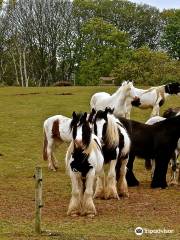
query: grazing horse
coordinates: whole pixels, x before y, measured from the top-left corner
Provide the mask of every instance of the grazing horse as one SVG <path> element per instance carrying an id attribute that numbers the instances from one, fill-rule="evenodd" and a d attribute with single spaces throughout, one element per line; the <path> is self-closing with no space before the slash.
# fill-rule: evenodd
<path id="1" fill-rule="evenodd" d="M 128 160 L 128 156 L 130 148 L 130 140 L 126 130 L 118 119 L 111 113 L 114 111 L 107 108 L 104 111 L 100 110 L 96 113 L 93 121 L 94 127 L 94 132 L 102 143 L 102 149 L 104 157 L 105 164 L 109 162 L 110 166 L 107 178 L 107 184 L 105 187 L 105 177 L 104 170 L 97 180 L 97 187 L 95 193 L 95 197 L 108 199 L 111 198 L 115 198 L 119 199 L 118 190 L 121 196 L 129 196 L 127 183 L 126 178 L 126 167 Z"/>
<path id="2" fill-rule="evenodd" d="M 166 98 L 171 95 L 174 94 L 180 95 L 180 83 L 171 83 L 169 84 L 163 85 L 155 87 L 151 87 L 151 88 L 146 90 L 142 89 L 139 89 L 134 87 L 134 91 L 136 95 L 136 96 L 140 98 L 140 103 L 138 106 L 136 100 L 132 101 L 132 104 L 126 107 L 129 114 L 129 116 L 133 105 L 140 108 L 143 109 L 151 108 L 153 109 L 151 115 L 152 116 L 160 115 L 159 114 L 160 107 L 164 104 Z"/>
<path id="3" fill-rule="evenodd" d="M 57 146 L 64 142 L 71 142 L 72 140 L 72 132 L 70 126 L 72 119 L 62 115 L 57 115 L 50 117 L 44 121 L 43 127 L 44 137 L 43 154 L 43 158 L 44 160 L 48 160 L 48 168 L 51 170 L 56 171 L 58 167 L 58 162 L 54 154 L 56 147 Z M 90 122 L 92 117 L 94 113 L 94 112 L 92 110 L 92 113 L 88 115 L 88 118 Z M 81 114 L 77 115 L 76 119 L 80 118 Z"/>
<path id="4" fill-rule="evenodd" d="M 156 187 L 167 188 L 166 175 L 167 171 L 169 162 L 177 146 L 178 141 L 180 137 L 180 116 L 176 116 L 178 117 L 171 118 L 157 123 L 153 125 L 149 125 L 141 123 L 136 121 L 130 120 L 123 118 L 118 118 L 123 124 L 126 128 L 129 134 L 131 141 L 131 147 L 129 156 L 129 160 L 127 166 L 128 170 L 126 175 L 127 181 L 129 186 L 134 186 L 139 185 L 139 181 L 135 177 L 133 171 L 133 166 L 134 160 L 136 156 L 141 158 L 148 159 L 155 159 L 155 169 L 151 185 L 152 188 L 158 188 Z"/>
<path id="5" fill-rule="evenodd" d="M 171 169 L 171 174 L 170 185 L 177 184 L 178 184 L 177 180 L 177 176 L 179 172 L 179 163 L 178 158 L 180 151 L 180 138 L 178 141 L 177 147 L 174 152 L 170 161 Z M 158 122 L 165 120 L 166 118 L 159 116 L 153 116 L 155 117 L 151 117 L 150 119 L 146 121 L 146 124 L 152 125 Z M 152 175 L 153 177 L 155 167 L 155 163 L 153 159 L 145 159 L 145 165 L 147 169 L 152 169 Z M 179 178 L 178 182 L 180 180 Z"/>
<path id="6" fill-rule="evenodd" d="M 70 176 L 72 185 L 72 195 L 69 206 L 67 214 L 72 216 L 83 215 L 93 216 L 96 215 L 96 210 L 93 201 L 93 187 L 96 175 L 102 171 L 104 160 L 101 147 L 101 144 L 99 140 L 92 132 L 91 126 L 87 119 L 87 113 L 83 114 L 80 119 L 74 111 L 73 116 L 70 126 L 72 130 L 73 139 L 67 151 L 65 160 L 66 162 L 66 167 Z"/>
<path id="7" fill-rule="evenodd" d="M 95 93 L 92 97 L 90 101 L 90 103 L 91 109 L 100 110 L 105 110 L 106 107 L 114 108 L 114 115 L 118 117 L 121 116 L 129 118 L 129 116 L 126 109 L 127 108 L 131 105 L 131 101 L 135 99 L 134 104 L 136 103 L 137 107 L 140 104 L 139 99 L 136 95 L 134 91 L 133 83 L 131 82 L 124 81 L 117 91 L 111 95 L 105 92 L 103 92 Z"/>

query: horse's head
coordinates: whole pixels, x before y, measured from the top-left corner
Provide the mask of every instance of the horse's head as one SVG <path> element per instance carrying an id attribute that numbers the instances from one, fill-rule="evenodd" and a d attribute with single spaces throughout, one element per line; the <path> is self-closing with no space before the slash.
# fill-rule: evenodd
<path id="1" fill-rule="evenodd" d="M 134 106 L 135 106 L 139 107 L 137 106 L 141 105 L 140 99 L 137 94 L 136 91 L 135 87 L 133 86 L 133 82 L 131 81 L 128 82 L 129 91 L 129 95 L 128 95 L 132 101 L 131 100 L 131 104 Z"/>
<path id="2" fill-rule="evenodd" d="M 165 92 L 169 94 L 176 94 L 180 95 L 180 83 L 176 82 L 168 84 L 165 85 Z"/>
<path id="3" fill-rule="evenodd" d="M 87 118 L 87 114 L 85 111 L 85 113 L 80 115 L 75 112 L 73 112 L 72 116 L 72 120 L 70 126 L 70 127 L 72 130 L 72 134 L 74 142 L 75 147 L 78 148 L 85 148 L 89 146 L 91 138 L 91 134 L 92 132 L 90 124 Z"/>

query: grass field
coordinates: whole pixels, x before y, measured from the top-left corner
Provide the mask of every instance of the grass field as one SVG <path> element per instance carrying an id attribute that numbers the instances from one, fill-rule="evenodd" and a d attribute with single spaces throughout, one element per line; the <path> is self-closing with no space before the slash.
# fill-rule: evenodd
<path id="1" fill-rule="evenodd" d="M 47 168 L 47 162 L 42 161 L 42 144 L 43 140 L 42 127 L 43 121 L 48 117 L 53 115 L 60 114 L 67 116 L 71 116 L 72 111 L 89 111 L 89 103 L 91 95 L 98 91 L 105 91 L 112 92 L 117 88 L 113 87 L 89 87 L 45 88 L 10 88 L 0 88 L 0 240 L 11 239 L 17 240 L 26 239 L 60 239 L 85 240 L 144 239 L 180 239 L 180 186 L 172 186 L 165 190 L 154 190 L 150 189 L 150 173 L 144 169 L 144 162 L 140 159 L 135 161 L 135 173 L 137 177 L 141 182 L 141 186 L 129 189 L 130 195 L 129 199 L 113 200 L 95 200 L 98 215 L 93 219 L 89 219 L 85 217 L 73 218 L 65 216 L 66 214 L 71 194 L 70 178 L 65 174 L 64 157 L 68 144 L 63 144 L 57 152 L 57 157 L 59 160 L 59 168 L 57 172 L 49 172 Z M 33 178 L 35 166 L 41 166 L 43 169 L 43 198 L 44 206 L 42 210 L 42 226 L 43 232 L 42 236 L 37 236 L 34 232 L 34 180 Z M 170 234 L 145 234 L 141 237 L 135 236 L 134 229 L 139 226 L 150 229 L 172 229 L 174 232 Z M 143 110 L 133 109 L 132 118 L 143 122 L 148 119 L 151 110 Z M 180 106 L 180 98 L 173 96 L 167 100 L 161 111 L 171 106 Z"/>

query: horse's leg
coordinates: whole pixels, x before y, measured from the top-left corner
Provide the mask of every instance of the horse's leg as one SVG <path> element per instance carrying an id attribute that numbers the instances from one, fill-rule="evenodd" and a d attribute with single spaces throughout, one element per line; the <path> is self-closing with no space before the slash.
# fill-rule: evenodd
<path id="1" fill-rule="evenodd" d="M 126 168 L 128 161 L 128 157 L 124 159 L 121 159 L 120 175 L 118 183 L 119 193 L 120 196 L 129 197 L 128 188 L 127 182 L 126 179 L 127 166 Z"/>
<path id="2" fill-rule="evenodd" d="M 151 187 L 154 188 L 159 188 L 157 187 L 165 188 L 167 187 L 166 176 L 167 171 L 168 167 L 168 159 L 167 157 L 162 155 L 163 156 L 157 157 L 156 156 L 155 163 L 155 169 L 153 177 L 151 184 Z"/>
<path id="3" fill-rule="evenodd" d="M 160 109 L 159 104 L 155 104 L 152 111 L 151 116 L 151 117 L 158 116 L 159 116 L 159 111 Z"/>
<path id="4" fill-rule="evenodd" d="M 174 152 L 172 157 L 170 161 L 171 165 L 171 176 L 170 183 L 168 184 L 173 185 L 177 185 L 178 183 L 176 178 L 177 176 L 176 172 L 178 171 L 178 166 L 177 168 L 178 162 L 177 157 L 178 159 L 178 154 L 176 150 L 174 151 L 176 152 Z"/>
<path id="5" fill-rule="evenodd" d="M 76 216 L 80 214 L 81 212 L 81 207 L 82 197 L 81 199 L 82 193 L 82 186 L 81 175 L 77 173 L 75 173 L 71 170 L 70 169 L 70 174 L 72 186 L 72 194 L 68 209 L 67 214 L 67 215 Z"/>
<path id="6" fill-rule="evenodd" d="M 49 139 L 47 145 L 47 152 L 48 162 L 48 166 L 49 170 L 57 171 L 56 170 L 55 166 L 54 168 L 53 155 L 54 141 L 53 139 Z"/>
<path id="7" fill-rule="evenodd" d="M 156 101 L 155 105 L 153 107 L 152 114 L 151 112 L 151 117 L 155 116 L 159 116 L 160 114 L 160 102 L 162 99 L 162 98 L 160 95 Z"/>
<path id="8" fill-rule="evenodd" d="M 105 176 L 104 169 L 102 169 L 102 170 L 97 176 L 96 182 L 96 186 L 94 196 L 94 198 L 99 198 L 104 199 L 105 197 Z"/>
<path id="9" fill-rule="evenodd" d="M 82 215 L 87 215 L 91 217 L 94 217 L 92 216 L 96 215 L 96 211 L 95 206 L 93 202 L 93 188 L 95 177 L 95 169 L 90 169 L 87 175 L 86 176 L 85 189 L 83 197 L 82 208 Z"/>
<path id="10" fill-rule="evenodd" d="M 115 171 L 117 160 L 111 160 L 110 165 L 110 166 L 107 178 L 107 184 L 105 194 L 105 199 L 115 198 L 119 199 L 119 198 L 116 185 L 116 169 Z"/>
<path id="11" fill-rule="evenodd" d="M 126 110 L 125 117 L 126 119 L 130 119 L 130 116 L 132 108 L 131 102 L 127 102 L 126 105 Z"/>
<path id="12" fill-rule="evenodd" d="M 60 146 L 61 142 L 61 141 L 54 140 L 54 142 L 52 152 L 52 161 L 55 169 L 58 169 L 58 159 L 57 161 L 56 157 L 54 153 L 57 145 L 59 144 Z"/>
<path id="13" fill-rule="evenodd" d="M 127 169 L 126 178 L 128 185 L 129 186 L 138 186 L 139 184 L 139 182 L 134 175 L 133 170 L 133 165 L 135 157 L 135 155 L 130 153 L 129 158 L 127 165 Z"/>
<path id="14" fill-rule="evenodd" d="M 153 179 L 155 168 L 155 160 L 153 158 L 151 161 L 152 165 L 151 174 L 151 179 Z"/>

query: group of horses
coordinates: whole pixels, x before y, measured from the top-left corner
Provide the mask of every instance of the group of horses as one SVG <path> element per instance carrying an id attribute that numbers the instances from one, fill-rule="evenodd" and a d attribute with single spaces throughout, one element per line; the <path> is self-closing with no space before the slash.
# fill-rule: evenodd
<path id="1" fill-rule="evenodd" d="M 173 181 L 176 177 L 177 165 L 177 160 L 180 149 L 180 108 L 169 109 L 164 114 L 163 118 L 159 116 L 159 110 L 166 98 L 172 94 L 180 95 L 180 83 L 174 83 L 150 88 L 146 90 L 135 88 L 132 82 L 124 81 L 115 93 L 111 95 L 105 92 L 95 93 L 92 97 L 90 102 L 91 110 L 90 114 L 73 112 L 72 119 L 61 115 L 53 116 L 45 120 L 43 128 L 44 130 L 44 141 L 43 156 L 44 160 L 48 160 L 48 169 L 55 171 L 58 167 L 58 162 L 55 156 L 54 151 L 56 146 L 63 142 L 70 142 L 65 158 L 66 168 L 71 179 L 72 187 L 72 194 L 67 214 L 72 216 L 85 215 L 92 216 L 96 215 L 96 209 L 92 198 L 100 198 L 107 199 L 114 198 L 119 199 L 119 196 L 129 197 L 128 186 L 138 186 L 139 182 L 134 175 L 133 170 L 133 164 L 136 157 L 145 158 L 146 168 L 152 168 L 152 175 L 151 188 L 167 188 L 166 175 L 170 158 L 172 161 Z M 151 116 L 154 116 L 146 123 L 141 123 L 130 119 L 130 113 L 133 106 L 144 108 L 151 107 L 153 110 Z M 105 177 L 104 165 L 109 163 L 109 169 Z"/>

